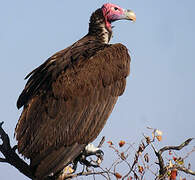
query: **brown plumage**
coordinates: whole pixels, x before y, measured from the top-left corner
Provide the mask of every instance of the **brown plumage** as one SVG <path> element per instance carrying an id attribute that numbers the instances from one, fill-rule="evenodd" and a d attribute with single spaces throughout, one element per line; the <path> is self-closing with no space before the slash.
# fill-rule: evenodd
<path id="1" fill-rule="evenodd" d="M 104 126 L 119 96 L 123 94 L 126 83 L 126 77 L 128 76 L 130 67 L 130 59 L 127 48 L 121 44 L 115 44 L 113 45 L 107 44 L 106 40 L 110 40 L 112 32 L 106 25 L 106 18 L 102 8 L 93 13 L 90 20 L 89 33 L 71 46 L 55 54 L 28 75 L 27 74 L 28 81 L 17 102 L 17 108 L 24 107 L 15 131 L 18 142 L 18 151 L 25 157 L 31 159 L 31 165 L 35 170 L 35 175 L 39 180 L 52 173 L 55 173 L 61 170 L 78 156 L 87 144 L 93 141 L 98 135 Z M 109 7 L 108 5 L 116 6 L 117 5 L 107 4 L 102 7 Z"/>

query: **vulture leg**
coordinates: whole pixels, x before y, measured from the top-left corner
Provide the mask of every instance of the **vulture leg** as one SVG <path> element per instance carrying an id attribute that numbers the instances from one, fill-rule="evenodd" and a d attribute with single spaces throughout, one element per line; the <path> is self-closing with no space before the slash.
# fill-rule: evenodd
<path id="1" fill-rule="evenodd" d="M 93 168 L 99 167 L 99 163 L 100 164 L 98 161 L 102 162 L 104 153 L 101 149 L 96 147 L 92 144 L 88 144 L 85 148 L 85 150 L 74 160 L 73 165 L 73 170 L 76 171 L 78 162 L 81 162 L 79 163 L 88 167 L 95 167 Z M 86 159 L 91 156 L 96 156 L 97 158 L 97 160 L 95 161 L 90 161 Z"/>

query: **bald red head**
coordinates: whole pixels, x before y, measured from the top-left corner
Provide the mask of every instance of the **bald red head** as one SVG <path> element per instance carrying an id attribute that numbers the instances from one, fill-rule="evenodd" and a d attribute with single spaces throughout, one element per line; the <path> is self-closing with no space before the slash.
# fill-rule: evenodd
<path id="1" fill-rule="evenodd" d="M 111 29 L 111 23 L 115 21 L 124 19 L 134 21 L 136 20 L 136 16 L 134 12 L 130 10 L 126 10 L 122 8 L 117 5 L 109 3 L 107 3 L 102 6 L 102 11 L 106 21 L 106 27 L 109 29 Z"/>

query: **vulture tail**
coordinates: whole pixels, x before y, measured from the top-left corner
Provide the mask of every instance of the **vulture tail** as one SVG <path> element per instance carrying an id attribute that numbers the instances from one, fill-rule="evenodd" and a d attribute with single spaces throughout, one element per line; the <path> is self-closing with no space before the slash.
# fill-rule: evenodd
<path id="1" fill-rule="evenodd" d="M 62 146 L 62 147 L 56 150 L 54 150 L 46 156 L 44 154 L 44 158 L 42 157 L 40 157 L 40 161 L 37 166 L 38 159 L 37 158 L 33 159 L 35 160 L 31 159 L 31 167 L 36 167 L 35 173 L 36 179 L 37 180 L 42 180 L 46 177 L 50 175 L 52 175 L 60 171 L 70 163 L 79 155 L 86 145 L 82 144 L 83 145 L 75 143 L 74 145 L 66 147 Z"/>

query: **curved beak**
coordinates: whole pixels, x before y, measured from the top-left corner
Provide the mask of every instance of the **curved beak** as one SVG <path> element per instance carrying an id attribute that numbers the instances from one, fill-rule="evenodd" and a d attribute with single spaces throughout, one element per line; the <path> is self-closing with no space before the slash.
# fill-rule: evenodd
<path id="1" fill-rule="evenodd" d="M 124 14 L 122 15 L 123 17 L 123 19 L 130 20 L 135 22 L 136 20 L 136 15 L 133 11 L 129 10 L 124 10 Z"/>

